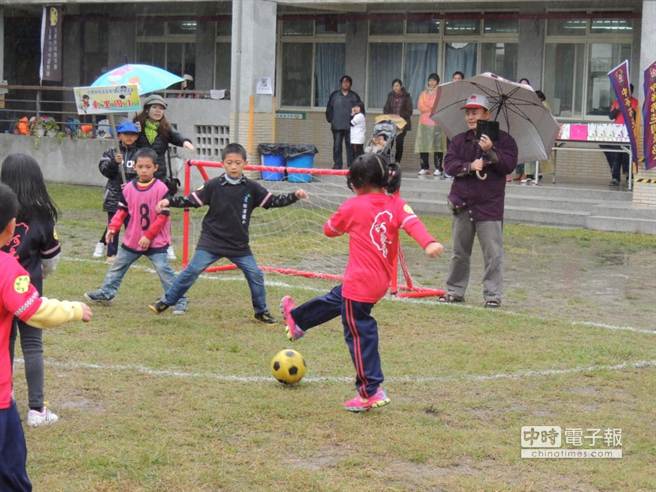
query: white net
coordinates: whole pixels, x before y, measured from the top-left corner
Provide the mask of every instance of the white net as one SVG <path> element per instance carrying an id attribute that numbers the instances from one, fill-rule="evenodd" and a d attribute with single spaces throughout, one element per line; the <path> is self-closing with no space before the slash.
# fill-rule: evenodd
<path id="1" fill-rule="evenodd" d="M 286 180 L 273 180 L 261 179 L 259 172 L 247 174 L 250 178 L 257 179 L 271 193 L 289 193 L 301 188 L 308 192 L 310 197 L 286 207 L 264 209 L 255 208 L 250 223 L 250 245 L 260 267 L 267 272 L 285 274 L 303 278 L 305 282 L 325 281 L 308 279 L 325 279 L 339 281 L 346 265 L 348 254 L 348 236 L 328 239 L 323 233 L 323 225 L 344 200 L 353 195 L 347 187 L 345 174 L 337 175 L 331 170 L 296 170 L 289 168 Z M 190 161 L 188 175 L 191 191 L 208 179 L 220 175 L 223 171 L 216 162 Z M 182 235 L 190 259 L 200 236 L 202 218 L 207 209 L 190 209 L 187 233 Z M 278 177 L 262 166 L 248 166 L 247 169 L 258 169 L 266 177 Z M 409 280 L 403 276 L 403 269 L 399 268 L 399 285 L 402 291 Z M 217 263 L 220 268 L 232 268 L 230 261 L 222 260 Z M 294 180 L 302 180 L 307 182 L 291 182 Z M 187 263 L 183 253 L 183 264 Z M 207 271 L 217 271 L 215 267 Z"/>

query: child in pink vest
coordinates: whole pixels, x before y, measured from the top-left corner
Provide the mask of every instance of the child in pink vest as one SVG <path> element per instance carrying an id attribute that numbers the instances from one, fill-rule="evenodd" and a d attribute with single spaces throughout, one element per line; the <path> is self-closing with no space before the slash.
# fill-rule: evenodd
<path id="1" fill-rule="evenodd" d="M 144 254 L 149 258 L 158 274 L 164 291 L 168 289 L 176 276 L 168 261 L 167 250 L 171 240 L 171 232 L 168 210 L 156 211 L 157 204 L 169 194 L 166 184 L 154 176 L 158 166 L 156 162 L 157 155 L 152 149 L 144 148 L 139 150 L 135 156 L 134 168 L 138 177 L 126 184 L 123 188 L 117 211 L 108 227 L 107 242 L 109 243 L 118 232 L 125 219 L 129 217 L 122 244 L 119 250 L 116 260 L 107 272 L 102 286 L 97 290 L 85 293 L 85 297 L 91 301 L 103 304 L 109 304 L 115 296 L 124 276 L 131 265 Z M 185 314 L 187 307 L 187 297 L 179 299 L 175 307 L 174 314 Z"/>

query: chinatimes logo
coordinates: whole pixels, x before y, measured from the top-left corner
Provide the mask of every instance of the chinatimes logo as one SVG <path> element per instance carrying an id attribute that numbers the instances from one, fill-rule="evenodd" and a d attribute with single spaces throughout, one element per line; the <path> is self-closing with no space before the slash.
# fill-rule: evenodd
<path id="1" fill-rule="evenodd" d="M 520 441 L 521 445 L 521 457 L 531 459 L 572 459 L 576 458 L 591 459 L 613 459 L 622 458 L 622 428 L 601 428 L 565 427 L 546 425 L 548 426 L 525 426 L 521 427 Z"/>

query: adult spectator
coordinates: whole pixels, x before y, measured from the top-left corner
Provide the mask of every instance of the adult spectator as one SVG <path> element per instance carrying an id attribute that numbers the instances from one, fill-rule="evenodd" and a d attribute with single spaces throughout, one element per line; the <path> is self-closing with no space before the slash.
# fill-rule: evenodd
<path id="1" fill-rule="evenodd" d="M 420 94 L 417 103 L 417 108 L 420 113 L 419 122 L 415 144 L 415 153 L 420 154 L 420 166 L 419 175 L 425 175 L 429 174 L 429 154 L 433 155 L 435 169 L 434 176 L 442 176 L 442 160 L 443 156 L 441 132 L 435 121 L 432 120 L 431 116 L 438 102 L 438 86 L 440 79 L 438 74 L 433 73 L 429 75 L 426 88 Z"/>
<path id="2" fill-rule="evenodd" d="M 606 152 L 604 153 L 608 162 L 611 173 L 611 179 L 609 186 L 616 187 L 620 185 L 621 179 L 621 171 L 625 173 L 625 178 L 628 182 L 629 164 L 629 155 L 625 152 Z M 609 117 L 616 124 L 625 125 L 624 117 L 620 109 L 619 103 L 615 98 L 610 108 Z M 638 108 L 638 100 L 633 96 L 634 86 L 630 83 L 631 101 L 631 109 L 634 120 L 636 120 Z M 622 145 L 600 145 L 601 148 L 620 150 L 624 148 Z"/>
<path id="3" fill-rule="evenodd" d="M 362 102 L 359 95 L 355 92 L 351 90 L 352 82 L 352 78 L 347 75 L 343 75 L 340 79 L 340 88 L 332 93 L 329 98 L 326 109 L 326 119 L 331 125 L 331 129 L 333 136 L 333 169 L 341 169 L 343 166 L 343 145 L 346 145 L 347 163 L 349 168 L 353 160 L 353 154 L 350 141 L 350 133 L 352 108 Z"/>
<path id="4" fill-rule="evenodd" d="M 166 182 L 171 189 L 173 176 L 170 175 L 167 164 L 166 154 L 170 144 L 188 149 L 193 151 L 194 147 L 190 139 L 183 136 L 173 129 L 165 115 L 167 104 L 163 97 L 156 94 L 147 97 L 144 101 L 143 111 L 134 118 L 134 122 L 140 124 L 140 133 L 136 144 L 138 148 L 149 147 L 153 149 L 157 154 L 157 161 L 158 169 L 155 175 L 158 178 Z"/>
<path id="5" fill-rule="evenodd" d="M 516 143 L 508 133 L 501 131 L 494 143 L 485 133 L 478 139 L 476 135 L 477 121 L 490 119 L 490 104 L 485 95 L 471 94 L 463 108 L 468 130 L 456 136 L 451 140 L 444 162 L 444 170 L 454 178 L 448 198 L 449 204 L 454 214 L 452 226 L 453 250 L 447 281 L 447 294 L 440 299 L 445 302 L 463 302 L 470 275 L 470 258 L 474 239 L 477 235 L 483 253 L 485 269 L 483 279 L 485 307 L 495 308 L 500 306 L 502 298 L 503 259 L 503 223 L 506 177 L 516 167 L 518 151 Z"/>
<path id="6" fill-rule="evenodd" d="M 465 78 L 464 73 L 460 71 L 455 71 L 452 75 L 452 81 L 457 81 L 464 80 Z"/>
<path id="7" fill-rule="evenodd" d="M 400 79 L 394 79 L 392 83 L 392 90 L 388 95 L 387 100 L 382 111 L 386 114 L 398 115 L 406 121 L 406 126 L 397 135 L 395 139 L 395 152 L 394 161 L 398 164 L 401 162 L 403 151 L 405 135 L 411 130 L 411 118 L 413 111 L 413 103 L 410 94 L 407 92 Z"/>

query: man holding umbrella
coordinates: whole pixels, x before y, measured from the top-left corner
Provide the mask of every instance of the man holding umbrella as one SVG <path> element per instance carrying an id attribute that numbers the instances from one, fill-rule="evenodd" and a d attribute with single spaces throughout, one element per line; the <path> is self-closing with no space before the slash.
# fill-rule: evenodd
<path id="1" fill-rule="evenodd" d="M 477 235 L 484 257 L 485 270 L 483 279 L 485 307 L 496 308 L 500 306 L 502 297 L 503 259 L 503 222 L 506 176 L 514 171 L 518 158 L 518 148 L 514 139 L 506 132 L 498 130 L 498 135 L 477 134 L 478 120 L 489 120 L 491 104 L 484 94 L 471 94 L 462 107 L 467 130 L 455 136 L 450 142 L 444 161 L 444 172 L 454 177 L 448 200 L 454 215 L 452 224 L 453 250 L 447 281 L 447 294 L 439 300 L 446 302 L 463 302 L 470 275 L 470 260 L 474 238 Z"/>

